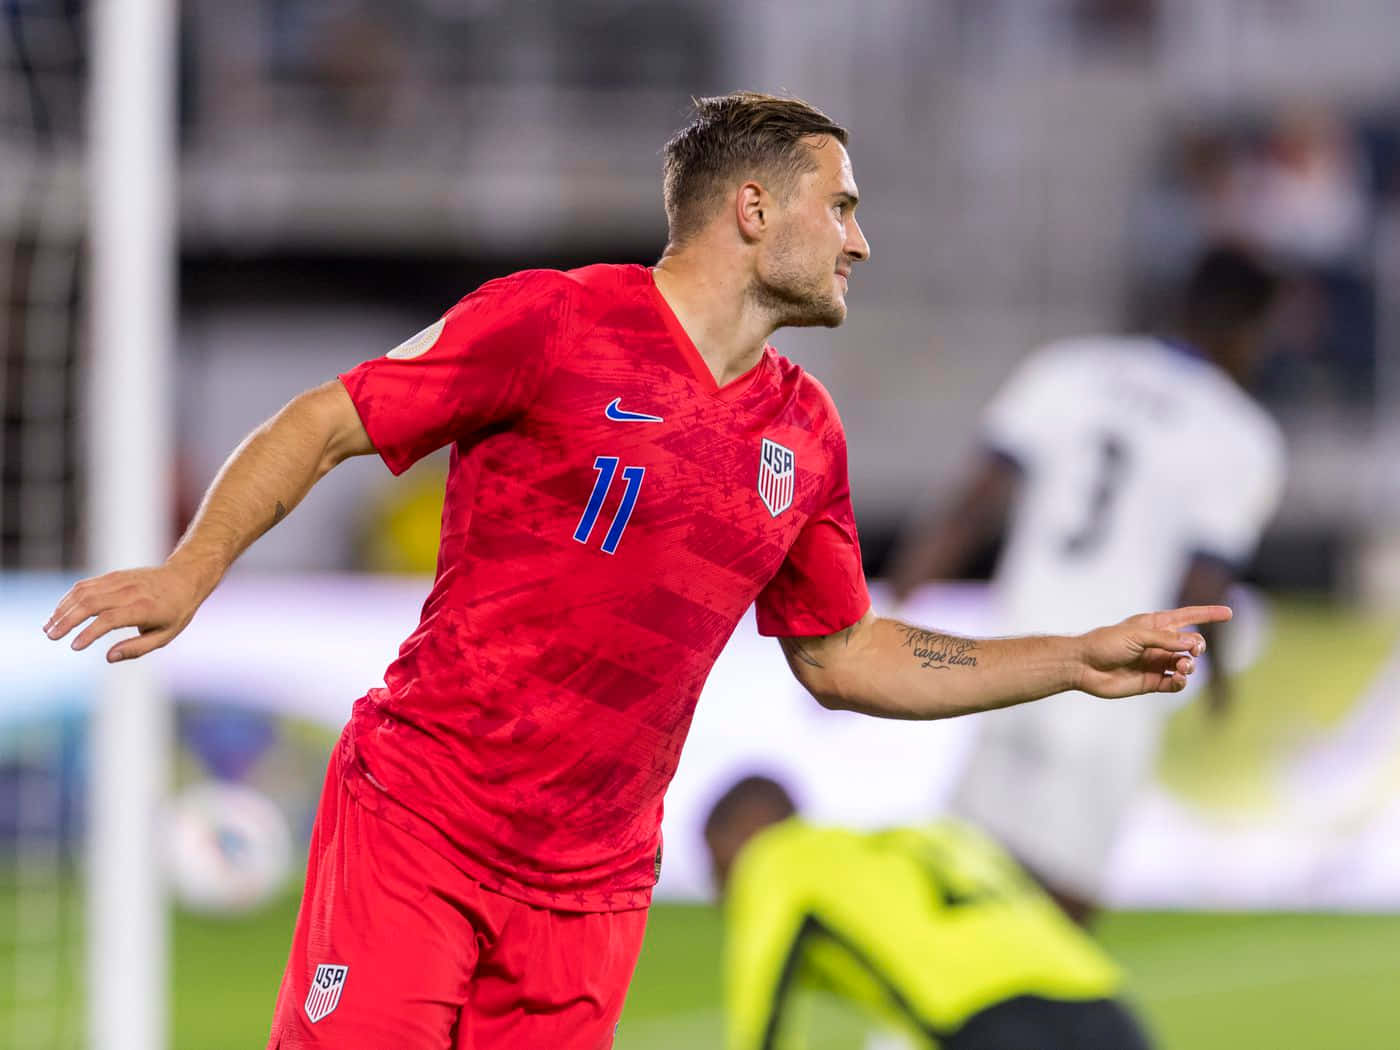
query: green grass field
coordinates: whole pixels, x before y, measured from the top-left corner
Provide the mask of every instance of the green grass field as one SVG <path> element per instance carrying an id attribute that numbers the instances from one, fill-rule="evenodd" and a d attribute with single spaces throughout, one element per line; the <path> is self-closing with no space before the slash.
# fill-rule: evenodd
<path id="1" fill-rule="evenodd" d="M 1164 1050 L 1382 1050 L 1400 1045 L 1400 916 L 1122 913 L 1107 917 L 1100 930 L 1103 941 L 1130 972 L 1132 994 Z M 618 1041 L 618 1050 L 696 1050 L 720 1047 L 719 979 L 714 962 L 721 937 L 717 914 L 710 908 L 670 906 L 655 909 Z M 812 1033 L 809 1050 L 834 1050 L 862 1045 L 851 1024 L 828 1024 L 825 1014 L 820 1031 Z"/>
<path id="2" fill-rule="evenodd" d="M 1102 940 L 1130 972 L 1132 994 L 1164 1050 L 1384 1050 L 1400 1043 L 1400 916 L 1256 914 L 1125 913 L 1108 916 L 1101 928 Z M 176 915 L 172 980 L 173 1046 L 179 1050 L 242 1050 L 262 1046 L 295 912 L 295 897 L 287 896 L 255 916 L 236 921 Z M 721 932 L 717 911 L 705 906 L 659 905 L 652 912 L 647 939 L 618 1036 L 617 1050 L 718 1050 L 721 1024 L 718 960 Z M 14 958 L 0 956 L 0 1045 L 33 1050 L 80 1047 L 81 996 L 73 982 L 64 981 L 63 1001 L 45 1010 L 57 1019 L 49 1040 L 28 1045 L 11 1041 L 14 990 L 26 975 L 14 973 Z M 844 1011 L 827 1010 L 808 1050 L 860 1048 L 862 1028 Z M 6 909 L 0 933 L 13 933 L 14 910 Z"/>

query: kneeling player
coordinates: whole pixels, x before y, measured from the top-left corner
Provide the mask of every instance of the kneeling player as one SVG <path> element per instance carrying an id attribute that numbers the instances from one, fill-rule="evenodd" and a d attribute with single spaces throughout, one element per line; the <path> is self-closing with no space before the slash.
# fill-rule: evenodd
<path id="1" fill-rule="evenodd" d="M 794 985 L 811 984 L 852 1002 L 924 1046 L 952 1050 L 1146 1050 L 1147 1038 L 1118 997 L 1122 977 L 1112 962 L 1001 849 L 968 826 L 949 821 L 874 832 L 812 826 L 799 819 L 787 791 L 770 779 L 750 776 L 718 800 L 704 830 L 726 910 L 725 976 L 727 1050 L 758 1050 L 780 1045 Z"/>

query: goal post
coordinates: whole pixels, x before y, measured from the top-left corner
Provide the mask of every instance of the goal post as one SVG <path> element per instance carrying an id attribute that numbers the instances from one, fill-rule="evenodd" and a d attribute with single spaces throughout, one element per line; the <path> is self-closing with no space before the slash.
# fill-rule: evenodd
<path id="1" fill-rule="evenodd" d="M 95 572 L 158 563 L 168 551 L 172 477 L 172 357 L 175 317 L 175 6 L 173 0 L 97 0 L 90 9 L 91 55 L 88 164 L 91 250 L 86 456 L 88 570 Z M 167 1044 L 167 914 L 159 823 L 167 782 L 171 735 L 169 706 L 148 660 L 107 669 L 96 700 L 91 735 L 88 882 L 88 1044 L 96 1050 L 162 1050 Z"/>

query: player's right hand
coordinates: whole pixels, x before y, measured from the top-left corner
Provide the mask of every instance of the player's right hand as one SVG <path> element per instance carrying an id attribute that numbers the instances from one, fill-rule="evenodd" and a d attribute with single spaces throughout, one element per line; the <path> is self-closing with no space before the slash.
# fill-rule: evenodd
<path id="1" fill-rule="evenodd" d="M 190 621 L 205 596 L 191 575 L 179 567 L 168 564 L 157 567 L 118 571 L 80 581 L 65 594 L 44 626 L 44 632 L 52 641 L 63 638 L 80 625 L 91 620 L 72 642 L 73 650 L 83 650 L 113 630 L 134 627 L 141 633 L 115 644 L 106 652 L 109 663 L 139 657 L 165 645 L 180 633 Z"/>

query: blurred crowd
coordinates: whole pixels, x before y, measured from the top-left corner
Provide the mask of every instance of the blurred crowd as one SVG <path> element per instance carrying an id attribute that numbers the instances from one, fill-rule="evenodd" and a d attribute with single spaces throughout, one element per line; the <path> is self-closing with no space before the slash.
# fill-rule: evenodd
<path id="1" fill-rule="evenodd" d="M 1400 177 L 1395 119 L 1356 119 L 1322 105 L 1282 107 L 1257 116 L 1199 121 L 1167 135 L 1162 160 L 1129 236 L 1137 282 L 1133 313 L 1150 324 L 1162 313 L 1164 293 L 1176 284 L 1203 244 L 1225 238 L 1250 245 L 1277 261 L 1290 277 L 1288 289 L 1274 329 L 1274 352 L 1264 363 L 1257 378 L 1259 394 L 1283 416 L 1321 405 L 1366 408 L 1375 394 L 1378 337 L 1373 234 L 1378 213 L 1393 205 Z"/>
<path id="2" fill-rule="evenodd" d="M 810 19 L 798 3 L 446 0 L 261 0 L 248 6 L 189 0 L 180 6 L 184 370 L 211 376 L 243 350 L 239 341 L 190 338 L 190 329 L 253 330 L 265 303 L 302 310 L 303 333 L 359 305 L 401 311 L 403 333 L 482 278 L 522 266 L 655 257 L 661 228 L 655 150 L 694 94 L 749 85 L 807 93 L 857 130 L 857 168 L 871 192 L 876 258 L 849 327 L 804 360 L 843 398 L 869 535 L 877 541 L 907 509 L 897 463 L 909 437 L 948 446 L 1001 376 L 1041 341 L 1114 326 L 1154 329 L 1171 313 L 1171 293 L 1204 243 L 1242 241 L 1280 263 L 1289 279 L 1268 354 L 1251 384 L 1291 432 L 1313 421 L 1384 424 L 1396 369 L 1387 370 L 1389 274 L 1380 242 L 1400 191 L 1400 132 L 1395 79 L 1375 80 L 1363 54 L 1339 66 L 1348 24 L 1384 41 L 1389 15 L 1372 4 L 1161 3 L 1157 0 L 888 0 L 863 16 L 832 4 Z M 0 566 L 72 564 L 81 557 L 81 327 L 82 291 L 81 177 L 70 178 L 84 129 L 87 0 L 0 0 L 0 481 Z M 396 539 L 437 523 L 430 499 L 401 492 L 365 493 L 361 537 L 328 552 L 320 540 L 280 564 L 425 568 L 426 538 Z M 205 428 L 189 435 L 181 504 L 188 511 L 211 470 Z M 884 357 L 876 375 L 858 374 L 838 340 L 862 342 L 879 332 Z M 1311 40 L 1318 66 L 1273 89 L 1257 70 L 1279 69 Z M 300 361 L 331 365 L 344 340 L 300 340 Z M 1311 500 L 1353 530 L 1360 515 L 1331 498 Z M 263 372 L 265 401 L 290 393 L 287 376 Z"/>
<path id="3" fill-rule="evenodd" d="M 433 129 L 458 142 L 473 124 L 473 114 L 452 111 L 454 94 L 465 88 L 550 86 L 578 89 L 682 90 L 711 79 L 719 43 L 714 9 L 698 1 L 650 5 L 619 0 L 582 4 L 553 0 L 521 4 L 490 0 L 413 0 L 404 4 L 377 0 L 263 0 L 256 15 L 197 0 L 184 21 L 185 76 L 183 107 L 187 135 L 216 137 L 255 123 L 294 126 L 327 139 L 349 138 L 358 142 L 394 142 Z"/>

